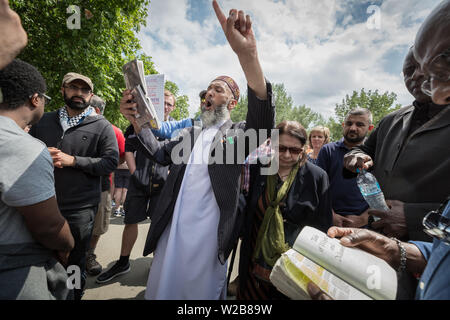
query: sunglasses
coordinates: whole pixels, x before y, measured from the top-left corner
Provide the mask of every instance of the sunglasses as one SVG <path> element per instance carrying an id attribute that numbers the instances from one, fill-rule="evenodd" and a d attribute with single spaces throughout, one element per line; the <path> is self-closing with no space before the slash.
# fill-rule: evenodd
<path id="1" fill-rule="evenodd" d="M 444 242 L 445 244 L 450 245 L 450 219 L 444 216 L 443 215 L 443 211 L 448 203 L 448 199 L 444 204 L 442 204 L 438 210 L 432 211 L 425 216 L 423 220 L 424 232 L 432 237 L 440 240 Z"/>
<path id="2" fill-rule="evenodd" d="M 279 145 L 278 149 L 280 153 L 285 153 L 288 149 L 289 151 L 289 153 L 293 155 L 299 155 L 303 150 L 303 148 L 289 147 L 283 145 Z"/>

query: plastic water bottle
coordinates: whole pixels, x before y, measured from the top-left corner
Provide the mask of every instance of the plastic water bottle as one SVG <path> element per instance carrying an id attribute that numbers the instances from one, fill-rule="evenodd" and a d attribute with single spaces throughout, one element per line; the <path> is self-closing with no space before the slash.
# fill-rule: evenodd
<path id="1" fill-rule="evenodd" d="M 370 173 L 365 170 L 361 170 L 357 169 L 358 174 L 357 178 L 357 184 L 364 198 L 369 205 L 369 208 L 384 211 L 390 210 L 385 201 L 385 198 L 383 193 L 376 178 Z M 374 217 L 375 220 L 378 220 L 378 217 Z"/>

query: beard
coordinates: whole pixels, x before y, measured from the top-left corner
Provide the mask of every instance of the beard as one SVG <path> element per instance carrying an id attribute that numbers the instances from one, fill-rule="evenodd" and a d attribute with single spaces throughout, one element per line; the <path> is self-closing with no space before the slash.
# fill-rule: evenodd
<path id="1" fill-rule="evenodd" d="M 64 100 L 67 106 L 72 109 L 77 110 L 83 110 L 87 108 L 89 106 L 89 102 L 86 101 L 83 97 L 79 96 L 74 96 L 69 99 L 64 92 Z M 78 98 L 82 100 L 83 102 L 74 101 L 73 98 Z"/>
<path id="2" fill-rule="evenodd" d="M 344 135 L 345 140 L 351 143 L 359 143 L 364 141 L 365 137 L 365 135 L 361 136 L 358 136 L 355 132 L 355 137 L 352 138 L 348 135 L 351 133 L 348 133 Z"/>
<path id="3" fill-rule="evenodd" d="M 208 128 L 215 125 L 220 122 L 224 120 L 228 120 L 230 118 L 230 114 L 227 108 L 227 104 L 222 104 L 213 109 L 209 110 L 206 110 L 203 106 L 202 109 L 201 119 L 204 128 Z"/>

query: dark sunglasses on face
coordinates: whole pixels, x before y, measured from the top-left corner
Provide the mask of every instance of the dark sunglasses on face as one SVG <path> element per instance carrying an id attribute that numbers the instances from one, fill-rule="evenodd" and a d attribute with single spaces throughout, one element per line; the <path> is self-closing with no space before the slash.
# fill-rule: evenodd
<path id="1" fill-rule="evenodd" d="M 303 150 L 303 148 L 289 147 L 283 145 L 279 145 L 278 149 L 280 153 L 285 153 L 288 149 L 289 151 L 289 153 L 293 155 L 299 155 Z"/>

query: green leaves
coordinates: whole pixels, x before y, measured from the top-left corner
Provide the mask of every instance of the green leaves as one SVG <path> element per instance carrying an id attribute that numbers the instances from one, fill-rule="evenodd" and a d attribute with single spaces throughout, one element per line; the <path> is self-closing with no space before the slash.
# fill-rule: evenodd
<path id="1" fill-rule="evenodd" d="M 125 87 L 122 71 L 122 66 L 127 62 L 135 58 L 144 60 L 146 74 L 157 73 L 151 58 L 141 52 L 141 47 L 135 33 L 144 25 L 147 17 L 148 0 L 83 0 L 75 2 L 68 0 L 38 0 L 30 1 L 10 0 L 10 5 L 19 15 L 29 38 L 29 43 L 19 58 L 37 67 L 46 80 L 48 88 L 47 94 L 52 97 L 52 101 L 47 107 L 46 111 L 55 110 L 64 104 L 61 89 L 62 78 L 68 72 L 75 72 L 83 74 L 91 78 L 94 84 L 94 92 L 106 100 L 107 104 L 105 115 L 112 123 L 124 129 L 129 125 L 119 112 L 119 102 Z M 74 13 L 67 13 L 67 8 L 71 5 L 76 5 L 80 7 L 80 16 L 81 28 L 72 30 L 67 27 L 67 19 Z M 92 15 L 85 16 L 85 9 L 89 10 Z"/>
<path id="2" fill-rule="evenodd" d="M 370 90 L 366 92 L 363 87 L 360 92 L 353 91 L 352 96 L 346 95 L 341 104 L 336 104 L 335 111 L 336 119 L 330 119 L 328 124 L 332 134 L 332 140 L 334 141 L 339 140 L 342 136 L 342 126 L 341 126 L 350 110 L 360 107 L 369 109 L 372 113 L 374 126 L 376 126 L 383 117 L 392 112 L 399 109 L 402 105 L 398 104 L 394 104 L 397 98 L 396 94 L 392 92 L 391 93 L 387 92 L 380 94 L 377 89 L 374 91 Z"/>
<path id="3" fill-rule="evenodd" d="M 316 125 L 326 122 L 320 114 L 305 106 L 294 106 L 293 99 L 287 92 L 283 84 L 272 84 L 273 92 L 275 100 L 276 110 L 276 124 L 277 124 L 285 120 L 292 120 L 300 122 L 306 129 L 311 128 Z M 231 113 L 231 117 L 232 121 L 237 122 L 245 120 L 248 108 L 247 107 L 248 102 L 247 95 L 243 95 L 235 108 Z"/>

